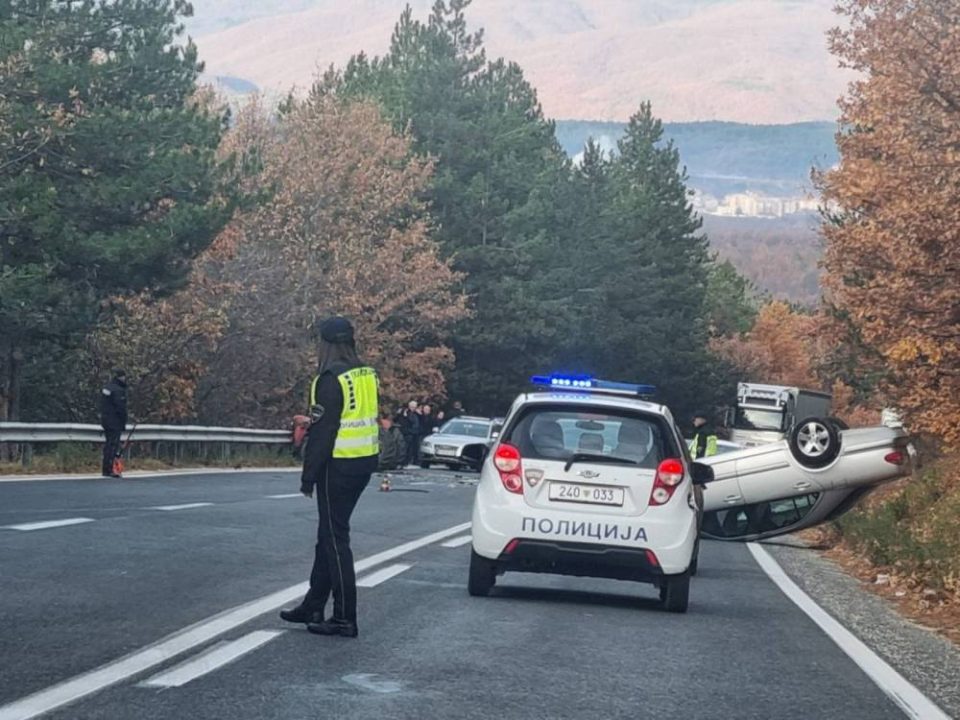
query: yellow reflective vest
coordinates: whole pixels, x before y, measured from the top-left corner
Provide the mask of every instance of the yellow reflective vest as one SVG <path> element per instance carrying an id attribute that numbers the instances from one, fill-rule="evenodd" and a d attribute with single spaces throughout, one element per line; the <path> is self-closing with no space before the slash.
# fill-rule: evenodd
<path id="1" fill-rule="evenodd" d="M 362 366 L 345 371 L 337 376 L 342 391 L 343 401 L 339 428 L 334 447 L 332 457 L 336 459 L 359 459 L 379 455 L 379 428 L 377 420 L 379 407 L 378 388 L 378 380 L 375 370 L 369 367 Z M 310 406 L 316 405 L 316 390 L 320 378 L 318 375 L 313 381 L 310 392 Z"/>
<path id="2" fill-rule="evenodd" d="M 708 434 L 705 438 L 705 450 L 703 456 L 706 457 L 716 455 L 718 448 L 718 438 L 716 434 Z M 700 439 L 700 433 L 697 432 L 690 443 L 689 449 L 693 459 L 697 459 L 697 450 Z"/>

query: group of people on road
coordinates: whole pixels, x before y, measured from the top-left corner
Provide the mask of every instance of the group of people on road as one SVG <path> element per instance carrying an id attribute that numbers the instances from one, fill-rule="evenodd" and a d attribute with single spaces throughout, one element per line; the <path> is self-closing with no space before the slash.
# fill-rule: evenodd
<path id="1" fill-rule="evenodd" d="M 397 426 L 405 444 L 405 452 L 402 465 L 415 466 L 420 462 L 420 445 L 423 438 L 437 430 L 446 422 L 464 414 L 461 401 L 454 401 L 448 411 L 439 408 L 435 413 L 433 406 L 428 403 L 421 403 L 416 400 L 410 400 L 405 407 L 400 408 L 391 420 Z"/>

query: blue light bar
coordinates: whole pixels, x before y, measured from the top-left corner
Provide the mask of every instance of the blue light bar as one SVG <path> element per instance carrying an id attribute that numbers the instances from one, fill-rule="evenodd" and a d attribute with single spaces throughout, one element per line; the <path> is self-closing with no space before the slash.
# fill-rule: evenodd
<path id="1" fill-rule="evenodd" d="M 549 387 L 556 390 L 580 391 L 637 396 L 648 396 L 656 393 L 656 388 L 651 385 L 615 382 L 596 379 L 588 376 L 549 375 L 551 376 L 533 376 L 530 381 L 536 385 Z"/>

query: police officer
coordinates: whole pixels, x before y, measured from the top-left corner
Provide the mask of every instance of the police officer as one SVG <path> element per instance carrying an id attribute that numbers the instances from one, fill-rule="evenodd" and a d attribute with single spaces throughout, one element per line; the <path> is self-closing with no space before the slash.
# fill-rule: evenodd
<path id="1" fill-rule="evenodd" d="M 305 496 L 312 497 L 315 492 L 319 515 L 317 539 L 309 591 L 299 606 L 279 613 L 284 621 L 307 624 L 307 629 L 313 634 L 357 637 L 356 582 L 353 558 L 349 542 L 349 521 L 356 504 L 378 464 L 378 383 L 375 371 L 361 362 L 356 354 L 353 325 L 344 317 L 332 317 L 320 323 L 319 371 L 310 386 L 310 408 L 312 423 L 308 432 L 300 490 Z M 331 594 L 333 598 L 333 616 L 325 619 L 325 608 Z"/>
<path id="2" fill-rule="evenodd" d="M 698 410 L 694 415 L 693 421 L 694 429 L 694 437 L 690 444 L 690 452 L 694 459 L 715 455 L 717 452 L 718 438 L 715 430 L 709 423 L 708 413 Z"/>
<path id="3" fill-rule="evenodd" d="M 102 476 L 107 477 L 121 477 L 113 470 L 114 460 L 120 454 L 121 435 L 128 421 L 127 404 L 127 394 L 126 373 L 122 368 L 113 369 L 111 381 L 101 391 L 101 424 L 105 437 L 102 461 Z"/>

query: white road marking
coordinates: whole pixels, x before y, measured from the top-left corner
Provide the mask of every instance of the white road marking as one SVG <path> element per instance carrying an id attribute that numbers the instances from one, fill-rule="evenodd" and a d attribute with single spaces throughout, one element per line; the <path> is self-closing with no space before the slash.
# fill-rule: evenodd
<path id="1" fill-rule="evenodd" d="M 162 511 L 175 511 L 210 506 L 214 504 L 210 502 L 199 502 L 197 503 L 191 503 L 178 505 L 156 506 L 151 507 L 150 509 Z"/>
<path id="2" fill-rule="evenodd" d="M 89 672 L 72 678 L 0 707 L 0 720 L 27 720 L 69 704 L 148 670 L 213 639 L 253 619 L 302 597 L 310 586 L 305 582 L 275 592 L 210 617 L 126 656 Z M 463 532 L 471 527 L 468 522 L 410 541 L 355 562 L 355 570 L 360 573 L 416 550 Z"/>
<path id="3" fill-rule="evenodd" d="M 823 609 L 790 579 L 773 557 L 758 543 L 748 543 L 748 548 L 761 568 L 790 600 L 815 622 L 846 655 L 851 658 L 878 687 L 909 717 L 918 720 L 951 720 L 947 714 L 866 645 Z"/>
<path id="4" fill-rule="evenodd" d="M 272 499 L 286 499 L 291 498 L 306 497 L 301 493 L 289 493 L 285 494 L 269 495 L 265 497 Z"/>
<path id="5" fill-rule="evenodd" d="M 457 537 L 442 543 L 442 547 L 451 548 L 455 548 L 460 547 L 469 543 L 472 541 L 472 535 L 467 535 L 465 536 Z"/>
<path id="6" fill-rule="evenodd" d="M 0 529 L 4 529 L 24 531 L 29 531 L 68 526 L 81 524 L 95 521 L 90 518 L 79 517 L 77 518 L 70 518 L 58 520 L 46 521 L 42 521 L 4 526 Z"/>
<path id="7" fill-rule="evenodd" d="M 399 574 L 411 568 L 409 564 L 394 564 L 371 573 L 357 580 L 357 587 L 374 587 Z"/>
<path id="8" fill-rule="evenodd" d="M 219 644 L 203 653 L 140 683 L 140 687 L 158 687 L 165 688 L 182 686 L 227 664 L 260 647 L 283 633 L 285 631 L 254 631 L 232 642 Z"/>

